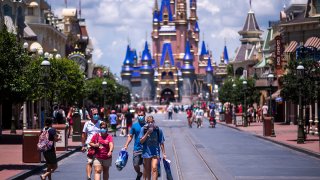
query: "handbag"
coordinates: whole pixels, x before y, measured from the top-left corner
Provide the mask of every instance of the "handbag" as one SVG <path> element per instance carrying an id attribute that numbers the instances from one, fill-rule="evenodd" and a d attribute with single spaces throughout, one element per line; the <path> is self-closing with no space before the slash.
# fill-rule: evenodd
<path id="1" fill-rule="evenodd" d="M 96 153 L 97 148 L 95 147 L 90 146 L 88 149 L 87 153 L 87 157 L 91 158 L 92 159 Z M 96 138 L 95 140 L 96 140 L 95 144 L 96 143 L 98 142 L 98 138 L 96 137 L 97 135 L 95 135 L 94 137 L 92 137 L 93 139 L 95 137 Z"/>

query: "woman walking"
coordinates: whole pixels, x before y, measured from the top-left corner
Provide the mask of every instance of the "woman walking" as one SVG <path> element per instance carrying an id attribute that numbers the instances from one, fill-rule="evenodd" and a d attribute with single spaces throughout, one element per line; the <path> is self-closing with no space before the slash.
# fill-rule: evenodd
<path id="1" fill-rule="evenodd" d="M 143 146 L 142 157 L 144 161 L 143 166 L 144 164 L 144 170 L 143 177 L 144 175 L 144 180 L 151 180 L 151 171 L 152 173 L 152 179 L 154 180 L 158 178 L 158 162 L 160 159 L 160 149 L 161 147 L 162 154 L 164 159 L 166 159 L 166 155 L 165 151 L 164 142 L 165 141 L 162 130 L 157 126 L 155 126 L 154 118 L 150 115 L 147 119 L 147 124 L 141 129 L 139 137 L 140 137 L 140 142 Z"/>
<path id="2" fill-rule="evenodd" d="M 103 173 L 103 180 L 108 180 L 109 178 L 109 167 L 111 166 L 112 160 L 112 154 L 114 147 L 112 136 L 107 133 L 107 126 L 106 122 L 101 122 L 100 127 L 100 133 L 98 133 L 93 136 L 89 145 L 96 148 L 95 157 L 93 164 L 95 172 L 95 180 L 100 180 L 101 176 L 102 171 Z"/>
<path id="3" fill-rule="evenodd" d="M 73 118 L 72 120 L 75 109 L 74 107 L 70 107 L 67 117 L 68 123 L 69 124 L 68 129 L 68 137 L 67 135 L 68 139 L 70 135 L 72 130 L 73 122 Z"/>
<path id="4" fill-rule="evenodd" d="M 56 142 L 60 140 L 55 129 L 51 127 L 53 123 L 52 119 L 47 118 L 45 122 L 45 126 L 43 130 L 44 131 L 48 131 L 49 136 L 48 140 L 53 142 L 53 144 L 50 149 L 47 150 L 43 152 L 43 155 L 46 161 L 47 167 L 47 169 L 45 173 L 41 175 L 40 176 L 41 180 L 45 180 L 47 176 L 49 180 L 51 180 L 51 175 L 57 168 L 57 161 L 55 149 L 55 142 Z"/>

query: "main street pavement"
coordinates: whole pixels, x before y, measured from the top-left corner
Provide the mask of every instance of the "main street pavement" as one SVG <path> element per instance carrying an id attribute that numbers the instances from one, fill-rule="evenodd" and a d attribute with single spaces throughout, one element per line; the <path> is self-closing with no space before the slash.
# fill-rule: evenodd
<path id="1" fill-rule="evenodd" d="M 229 180 L 236 179 L 243 180 L 247 179 L 251 180 L 255 179 L 260 180 L 311 180 L 320 179 L 320 161 L 316 158 L 293 150 L 288 148 L 257 137 L 248 133 L 224 126 L 218 125 L 217 128 L 208 128 L 208 122 L 205 121 L 203 128 L 188 128 L 184 114 L 175 114 L 174 120 L 167 120 L 165 114 L 155 114 L 156 123 L 163 129 L 166 139 L 165 143 L 168 159 L 172 160 L 171 167 L 174 178 L 180 180 L 207 180 L 216 179 Z M 53 174 L 53 179 L 85 179 L 85 170 L 86 158 L 84 153 L 78 152 L 59 162 L 59 169 Z M 117 152 L 122 148 L 126 138 L 122 137 L 114 137 L 115 149 L 113 156 L 113 164 L 110 170 L 110 180 L 128 180 L 135 179 L 135 173 L 132 166 L 132 143 L 129 150 L 130 158 L 127 165 L 122 171 L 118 171 L 115 167 L 114 162 L 117 156 Z M 27 178 L 31 180 L 39 178 L 39 174 Z M 166 179 L 163 167 L 162 170 L 162 175 L 160 179 Z"/>

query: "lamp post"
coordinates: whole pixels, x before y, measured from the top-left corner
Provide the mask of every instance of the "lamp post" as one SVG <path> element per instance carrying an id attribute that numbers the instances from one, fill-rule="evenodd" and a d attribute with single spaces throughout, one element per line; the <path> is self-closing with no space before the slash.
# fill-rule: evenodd
<path id="1" fill-rule="evenodd" d="M 274 118 L 272 114 L 272 84 L 274 80 L 274 75 L 271 73 L 269 73 L 267 77 L 267 78 L 269 85 L 269 105 L 268 109 L 269 111 L 269 115 L 271 118 L 271 137 L 275 137 L 274 124 Z"/>
<path id="2" fill-rule="evenodd" d="M 247 84 L 247 80 L 245 80 L 241 83 L 243 84 L 244 94 L 244 105 L 243 110 L 244 108 L 243 112 L 244 110 L 244 127 L 247 127 L 248 126 L 247 115 L 247 105 L 246 98 Z"/>
<path id="3" fill-rule="evenodd" d="M 107 84 L 106 80 L 103 80 L 102 84 L 103 94 L 103 101 L 104 115 L 104 119 L 106 119 L 106 96 Z"/>
<path id="4" fill-rule="evenodd" d="M 304 142 L 305 135 L 304 132 L 303 114 L 302 99 L 302 89 L 301 84 L 299 87 L 299 109 L 298 126 L 298 132 L 297 143 L 299 144 L 303 144 Z M 303 81 L 304 75 L 304 66 L 300 64 L 300 65 L 297 66 L 296 71 L 297 69 L 297 73 L 300 83 L 301 83 L 302 79 Z"/>
<path id="5" fill-rule="evenodd" d="M 233 83 L 232 88 L 233 92 L 234 92 L 232 97 L 234 98 L 232 98 L 233 102 L 233 106 L 232 113 L 234 124 L 235 126 L 236 124 L 236 113 L 235 115 L 236 111 L 235 113 L 236 107 L 236 100 L 235 93 L 236 95 L 235 91 L 236 89 L 236 85 L 237 84 Z"/>
<path id="6" fill-rule="evenodd" d="M 50 73 L 51 64 L 50 63 L 48 60 L 48 54 L 46 53 L 44 57 L 44 59 L 41 63 L 42 75 L 44 83 L 45 93 L 45 97 L 44 104 L 45 102 L 44 109 L 45 119 L 48 115 L 48 111 L 47 106 L 48 106 L 47 104 L 48 84 Z"/>

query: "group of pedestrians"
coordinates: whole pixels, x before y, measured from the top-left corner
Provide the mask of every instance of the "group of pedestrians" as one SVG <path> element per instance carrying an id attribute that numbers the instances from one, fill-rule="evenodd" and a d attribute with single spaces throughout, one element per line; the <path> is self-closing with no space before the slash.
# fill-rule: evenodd
<path id="1" fill-rule="evenodd" d="M 158 174 L 157 167 L 160 156 L 160 149 L 164 160 L 166 157 L 164 143 L 164 136 L 162 130 L 156 125 L 153 117 L 149 116 L 145 119 L 145 111 L 139 111 L 137 117 L 138 121 L 132 125 L 132 128 L 130 128 L 126 143 L 124 144 L 123 149 L 127 150 L 130 143 L 134 139 L 133 158 L 133 166 L 137 174 L 136 179 L 141 179 L 142 176 L 148 180 L 157 178 Z M 115 137 L 115 123 L 113 123 L 115 116 L 115 111 L 111 111 L 109 118 L 113 135 L 109 134 L 106 122 L 101 120 L 97 109 L 91 109 L 92 118 L 86 122 L 83 128 L 82 139 L 82 145 L 83 143 L 82 151 L 87 153 L 87 162 L 86 169 L 87 179 L 91 179 L 92 168 L 94 168 L 94 179 L 98 180 L 103 173 L 103 179 L 109 179 L 109 168 L 112 163 L 112 153 L 114 149 L 113 136 Z M 133 118 L 129 113 L 120 116 L 120 119 Z M 88 155 L 92 149 L 96 150 L 93 156 Z M 141 166 L 143 163 L 144 169 L 141 173 Z"/>

